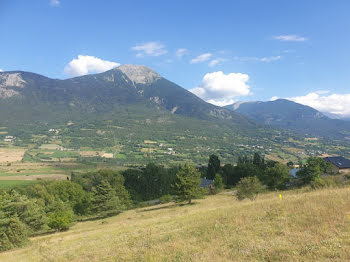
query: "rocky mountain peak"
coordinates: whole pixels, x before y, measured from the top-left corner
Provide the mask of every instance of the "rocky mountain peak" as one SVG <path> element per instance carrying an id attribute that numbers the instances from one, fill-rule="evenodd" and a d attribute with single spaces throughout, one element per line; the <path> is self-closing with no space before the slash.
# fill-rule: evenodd
<path id="1" fill-rule="evenodd" d="M 23 88 L 27 82 L 22 78 L 21 73 L 15 72 L 17 73 L 13 73 L 3 72 L 5 73 L 0 73 L 0 88 L 3 87 L 19 87 Z"/>
<path id="2" fill-rule="evenodd" d="M 161 76 L 150 68 L 146 66 L 140 65 L 133 65 L 128 64 L 120 66 L 117 69 L 121 71 L 132 81 L 136 84 L 150 84 L 156 81 L 161 78 Z"/>

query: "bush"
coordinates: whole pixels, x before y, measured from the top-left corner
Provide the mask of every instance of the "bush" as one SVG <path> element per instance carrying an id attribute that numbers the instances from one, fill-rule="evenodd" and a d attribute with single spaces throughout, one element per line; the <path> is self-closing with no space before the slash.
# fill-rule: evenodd
<path id="1" fill-rule="evenodd" d="M 260 180 L 256 177 L 245 177 L 247 178 L 242 178 L 239 182 L 236 187 L 237 193 L 236 191 L 236 196 L 238 200 L 242 200 L 246 198 L 248 198 L 253 201 L 257 196 L 260 193 L 264 191 L 263 185 L 261 184 Z"/>
<path id="2" fill-rule="evenodd" d="M 214 192 L 212 193 L 216 194 L 220 192 L 224 187 L 223 179 L 221 175 L 220 174 L 216 174 L 213 182 L 214 190 Z"/>
<path id="3" fill-rule="evenodd" d="M 48 226 L 52 229 L 59 231 L 67 230 L 70 226 L 72 223 L 74 219 L 74 213 L 71 207 L 65 204 L 61 201 L 55 201 L 50 207 L 51 211 L 48 215 L 49 220 L 48 222 Z"/>
<path id="4" fill-rule="evenodd" d="M 313 182 L 312 180 L 311 184 L 310 184 L 313 189 L 329 188 L 342 186 L 343 184 L 341 180 L 337 177 L 323 177 L 321 178 L 316 178 Z"/>
<path id="5" fill-rule="evenodd" d="M 161 204 L 163 204 L 168 203 L 173 201 L 173 197 L 170 195 L 163 195 L 159 200 Z"/>

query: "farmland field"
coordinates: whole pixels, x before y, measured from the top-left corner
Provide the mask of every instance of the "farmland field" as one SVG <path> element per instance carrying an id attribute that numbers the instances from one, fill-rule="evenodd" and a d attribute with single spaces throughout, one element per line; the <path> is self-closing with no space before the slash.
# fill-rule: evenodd
<path id="1" fill-rule="evenodd" d="M 0 163 L 4 163 L 11 162 L 21 161 L 23 157 L 26 150 L 22 148 L 0 148 Z"/>
<path id="2" fill-rule="evenodd" d="M 3 181 L 0 177 L 0 190 L 4 189 L 8 189 L 19 186 L 28 186 L 37 183 L 37 181 L 30 180 L 25 181 L 19 180 L 7 180 Z"/>

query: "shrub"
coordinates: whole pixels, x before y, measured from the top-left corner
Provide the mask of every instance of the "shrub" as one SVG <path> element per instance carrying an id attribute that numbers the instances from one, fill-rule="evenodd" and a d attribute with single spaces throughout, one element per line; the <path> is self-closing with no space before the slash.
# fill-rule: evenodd
<path id="1" fill-rule="evenodd" d="M 71 207 L 65 204 L 61 201 L 55 201 L 50 207 L 51 211 L 48 215 L 48 226 L 52 229 L 59 231 L 67 230 L 70 226 L 72 223 L 74 219 L 74 213 Z"/>
<path id="2" fill-rule="evenodd" d="M 220 174 L 216 174 L 213 182 L 214 190 L 214 192 L 215 194 L 221 192 L 224 187 L 223 179 L 221 175 Z"/>
<path id="3" fill-rule="evenodd" d="M 163 204 L 168 203 L 173 201 L 173 197 L 170 195 L 163 195 L 159 200 L 161 204 Z"/>
<path id="4" fill-rule="evenodd" d="M 236 187 L 237 193 L 236 191 L 236 196 L 238 200 L 242 200 L 246 198 L 248 198 L 253 201 L 257 196 L 260 193 L 264 191 L 264 189 L 260 181 L 257 177 L 245 177 L 247 178 L 242 178 L 239 182 Z"/>
<path id="5" fill-rule="evenodd" d="M 337 177 L 329 177 L 331 176 L 327 177 L 318 178 L 311 182 L 311 184 L 310 184 L 313 189 L 327 188 L 338 187 L 343 185 L 342 181 Z"/>

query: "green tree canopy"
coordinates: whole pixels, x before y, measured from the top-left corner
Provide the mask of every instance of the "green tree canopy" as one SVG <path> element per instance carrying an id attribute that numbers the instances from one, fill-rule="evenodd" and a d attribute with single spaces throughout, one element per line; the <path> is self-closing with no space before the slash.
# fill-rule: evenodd
<path id="1" fill-rule="evenodd" d="M 289 168 L 287 166 L 280 163 L 276 163 L 273 167 L 267 168 L 264 175 L 263 182 L 267 185 L 269 189 L 273 190 L 278 189 L 284 189 L 291 175 L 289 172 Z"/>

